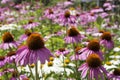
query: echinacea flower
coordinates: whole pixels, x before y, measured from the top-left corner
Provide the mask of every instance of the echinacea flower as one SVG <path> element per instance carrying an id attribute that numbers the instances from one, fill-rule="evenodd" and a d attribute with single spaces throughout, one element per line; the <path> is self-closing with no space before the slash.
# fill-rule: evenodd
<path id="1" fill-rule="evenodd" d="M 20 80 L 31 80 L 25 75 L 20 75 Z"/>
<path id="2" fill-rule="evenodd" d="M 27 38 L 33 33 L 31 31 L 27 29 L 26 31 L 25 29 L 25 34 L 21 35 L 20 37 L 20 41 L 24 41 L 28 39 Z"/>
<path id="3" fill-rule="evenodd" d="M 88 43 L 87 47 L 83 48 L 80 50 L 79 49 L 79 53 L 82 53 L 78 56 L 82 58 L 79 59 L 83 60 L 86 60 L 89 55 L 95 53 L 99 55 L 102 61 L 104 59 L 103 54 L 100 50 L 100 45 L 98 40 L 94 39 L 92 40 Z"/>
<path id="4" fill-rule="evenodd" d="M 20 44 L 20 42 L 14 40 L 14 39 L 13 35 L 9 32 L 5 32 L 2 37 L 3 42 L 0 44 L 0 49 L 5 49 L 3 50 L 9 49 L 15 47 L 13 48 L 17 48 Z"/>
<path id="5" fill-rule="evenodd" d="M 86 25 L 88 22 L 88 13 L 81 13 L 79 17 L 80 19 L 80 24 L 82 25 Z"/>
<path id="6" fill-rule="evenodd" d="M 18 76 L 18 72 L 17 71 L 13 71 L 12 74 L 12 78 L 11 76 L 10 80 L 18 80 L 18 78 L 21 80 L 30 80 L 26 75 L 22 75 Z"/>
<path id="7" fill-rule="evenodd" d="M 102 18 L 105 18 L 109 16 L 109 14 L 105 12 L 103 12 L 98 15 Z"/>
<path id="8" fill-rule="evenodd" d="M 81 47 L 76 47 L 75 50 L 75 54 L 70 57 L 72 61 L 73 60 L 79 60 L 79 54 L 80 56 L 79 49 L 80 51 Z"/>
<path id="9" fill-rule="evenodd" d="M 63 3 L 65 7 L 72 5 L 73 5 L 73 1 L 72 0 L 68 0 Z"/>
<path id="10" fill-rule="evenodd" d="M 100 44 L 104 45 L 108 50 L 109 48 L 109 50 L 114 48 L 114 42 L 112 40 L 112 36 L 110 32 L 104 32 L 101 36 Z"/>
<path id="11" fill-rule="evenodd" d="M 107 7 L 111 6 L 111 3 L 109 2 L 105 2 L 103 5 L 103 7 Z"/>
<path id="12" fill-rule="evenodd" d="M 100 59 L 99 55 L 96 54 L 96 53 L 94 53 L 88 56 L 87 60 L 86 60 L 86 63 L 82 64 L 79 68 L 78 71 L 82 71 L 82 73 L 81 73 L 81 78 L 83 79 L 83 78 L 88 77 L 88 79 L 93 80 L 95 79 L 95 80 L 99 80 L 99 77 L 101 80 L 106 80 L 104 78 L 105 75 L 107 75 L 108 72 L 106 71 L 106 69 L 102 66 L 102 60 Z M 105 75 L 104 74 L 105 74 Z"/>
<path id="13" fill-rule="evenodd" d="M 108 79 L 113 80 L 120 80 L 120 69 L 116 68 L 115 68 L 112 74 L 111 73 L 108 75 Z"/>
<path id="14" fill-rule="evenodd" d="M 9 51 L 11 52 L 7 53 L 7 56 L 5 58 L 6 62 L 9 63 L 13 63 L 15 60 L 16 56 L 16 52 L 14 51 Z"/>
<path id="15" fill-rule="evenodd" d="M 23 26 L 25 30 L 26 29 L 31 29 L 39 26 L 41 24 L 38 22 L 34 22 L 31 20 L 28 22 L 29 23 Z"/>
<path id="16" fill-rule="evenodd" d="M 10 73 L 16 71 L 12 68 L 6 68 L 8 69 L 3 69 L 0 73 L 0 77 L 6 74 L 6 73 Z"/>
<path id="17" fill-rule="evenodd" d="M 48 9 L 44 12 L 44 17 L 48 18 L 49 19 L 55 19 L 56 17 L 56 15 L 54 11 L 52 11 L 54 10 L 50 8 Z"/>
<path id="18" fill-rule="evenodd" d="M 103 9 L 97 6 L 98 7 L 96 7 L 90 11 L 92 12 L 90 13 L 99 13 L 103 12 Z"/>
<path id="19" fill-rule="evenodd" d="M 12 0 L 2 0 L 1 3 L 4 4 L 5 4 L 11 1 Z"/>
<path id="20" fill-rule="evenodd" d="M 70 53 L 70 51 L 64 48 L 61 48 L 54 53 L 59 56 L 62 55 L 66 55 Z"/>
<path id="21" fill-rule="evenodd" d="M 55 19 L 55 22 L 59 23 L 60 25 L 65 26 L 67 27 L 72 25 L 73 26 L 77 25 L 76 24 L 76 16 L 72 15 L 71 14 L 69 10 L 64 11 L 66 12 L 62 12 L 59 14 L 57 19 Z"/>
<path id="22" fill-rule="evenodd" d="M 80 34 L 78 30 L 74 27 L 73 27 L 69 29 L 67 35 L 64 39 L 66 43 L 76 43 L 81 42 L 84 37 L 84 36 Z"/>
<path id="23" fill-rule="evenodd" d="M 15 60 L 17 64 L 24 65 L 35 63 L 39 60 L 40 60 L 43 65 L 47 59 L 49 62 L 49 57 L 53 56 L 49 50 L 44 46 L 44 42 L 40 34 L 38 33 L 33 33 L 28 37 L 27 42 L 27 46 L 23 46 L 18 49 L 16 53 L 16 59 Z"/>
<path id="24" fill-rule="evenodd" d="M 6 64 L 5 57 L 4 56 L 0 56 L 0 67 L 2 67 Z"/>
<path id="25" fill-rule="evenodd" d="M 88 23 L 93 22 L 95 22 L 98 16 L 94 13 L 88 13 Z"/>

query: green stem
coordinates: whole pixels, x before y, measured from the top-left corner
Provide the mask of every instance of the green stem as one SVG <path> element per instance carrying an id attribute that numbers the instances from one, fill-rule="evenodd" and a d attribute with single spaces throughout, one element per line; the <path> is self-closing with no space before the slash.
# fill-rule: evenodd
<path id="1" fill-rule="evenodd" d="M 36 80 L 39 80 L 38 72 L 36 71 L 38 71 L 37 67 L 37 63 L 36 61 L 35 68 L 35 76 Z"/>
<path id="2" fill-rule="evenodd" d="M 76 54 L 74 54 L 75 56 L 75 63 L 76 67 L 75 65 L 76 71 L 76 80 L 78 80 L 78 75 L 79 77 L 78 70 L 78 63 L 77 65 L 78 61 L 76 59 Z M 73 42 L 73 49 L 75 53 L 75 44 Z"/>
<path id="3" fill-rule="evenodd" d="M 18 71 L 16 63 L 14 61 L 14 66 L 15 64 L 14 68 L 16 69 L 18 76 L 18 80 L 20 80 L 19 75 L 20 77 L 19 71 Z"/>
<path id="4" fill-rule="evenodd" d="M 40 72 L 41 72 L 41 76 L 42 80 L 44 80 L 43 77 L 42 67 L 40 68 L 41 69 Z M 41 65 L 42 66 L 42 63 Z"/>
<path id="5" fill-rule="evenodd" d="M 64 74 L 65 78 L 67 79 L 66 71 L 65 66 L 65 61 L 64 63 L 65 59 L 63 55 L 63 62 Z"/>
<path id="6" fill-rule="evenodd" d="M 51 37 L 50 41 L 51 39 L 51 43 L 52 51 L 54 51 L 53 39 Z M 50 26 L 50 34 L 54 33 L 53 32 L 53 29 L 51 24 Z M 50 23 L 52 23 L 52 20 L 50 20 Z"/>
<path id="7" fill-rule="evenodd" d="M 6 75 L 5 79 L 8 80 L 9 80 L 7 72 L 6 71 L 5 77 Z M 5 66 L 6 70 L 7 68 L 7 63 Z"/>
<path id="8" fill-rule="evenodd" d="M 35 80 L 34 75 L 33 77 L 33 73 L 29 65 L 28 66 L 30 71 L 31 77 L 32 75 L 33 80 Z"/>

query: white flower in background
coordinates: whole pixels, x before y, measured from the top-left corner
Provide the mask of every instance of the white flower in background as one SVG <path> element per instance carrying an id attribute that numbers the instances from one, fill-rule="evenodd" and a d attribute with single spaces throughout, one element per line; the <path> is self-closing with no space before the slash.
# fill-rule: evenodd
<path id="1" fill-rule="evenodd" d="M 14 30 L 18 29 L 18 30 L 22 27 L 20 25 L 14 24 L 4 24 L 6 25 L 2 25 L 0 28 L 1 31 L 6 30 Z"/>
<path id="2" fill-rule="evenodd" d="M 87 34 L 83 31 L 78 32 L 83 35 Z"/>
<path id="3" fill-rule="evenodd" d="M 120 36 L 117 40 L 120 42 Z"/>
<path id="4" fill-rule="evenodd" d="M 114 62 L 109 62 L 111 61 L 107 62 L 104 64 L 104 68 L 106 68 L 106 70 L 110 70 L 118 67 L 112 63 Z"/>
<path id="5" fill-rule="evenodd" d="M 110 62 L 114 65 L 120 65 L 120 60 L 110 60 Z"/>
<path id="6" fill-rule="evenodd" d="M 118 47 L 116 47 L 112 50 L 115 52 L 119 52 L 120 50 L 120 48 Z"/>
<path id="7" fill-rule="evenodd" d="M 18 13 L 17 13 L 14 11 L 7 11 L 3 13 L 8 16 L 13 16 L 18 17 L 19 16 Z"/>
<path id="8" fill-rule="evenodd" d="M 66 58 L 62 56 L 59 56 L 59 58 L 53 58 L 55 59 L 51 62 L 50 60 L 50 62 L 46 62 L 43 66 L 42 71 L 46 74 L 50 74 L 52 72 L 56 73 L 54 74 L 59 74 L 64 73 L 64 67 L 62 67 L 66 64 L 63 64 L 63 58 Z M 74 72 L 70 69 L 65 67 L 66 74 L 69 75 L 71 75 L 69 74 Z M 74 64 L 70 63 L 65 65 L 69 66 L 76 66 Z"/>
<path id="9" fill-rule="evenodd" d="M 38 61 L 38 70 L 39 76 L 42 76 L 41 72 L 44 74 L 51 74 L 49 73 L 54 72 L 56 74 L 63 74 L 64 73 L 63 60 L 63 56 L 59 56 L 59 58 L 51 58 L 54 60 L 49 62 L 47 60 L 46 63 L 41 65 L 40 61 Z M 28 76 L 29 74 L 30 76 L 30 70 L 28 66 L 28 65 L 24 67 L 18 67 L 18 71 L 21 72 L 22 71 L 29 72 Z M 68 76 L 72 73 L 74 73 L 73 70 L 69 69 L 70 68 L 65 68 L 66 73 Z M 29 66 L 33 66 L 31 69 L 34 76 L 35 76 L 35 67 L 34 66 L 36 65 L 33 64 Z M 70 63 L 66 65 L 68 66 L 73 66 L 74 68 L 75 65 L 69 62 Z M 64 56 L 64 58 L 65 58 L 65 57 Z M 53 78 L 53 80 L 54 80 L 54 79 Z"/>
<path id="10" fill-rule="evenodd" d="M 74 8 L 70 8 L 70 10 L 69 10 L 71 15 L 75 15 L 74 16 L 78 13 L 77 12 Z"/>
<path id="11" fill-rule="evenodd" d="M 44 41 L 45 41 L 49 40 L 52 36 L 53 35 L 49 35 L 44 37 Z"/>
<path id="12" fill-rule="evenodd" d="M 108 70 L 113 69 L 118 67 L 114 65 L 109 65 L 105 64 L 104 67 L 104 69 L 105 67 L 107 71 Z"/>
<path id="13" fill-rule="evenodd" d="M 92 36 L 95 37 L 99 37 L 103 34 L 101 33 L 93 33 Z"/>
<path id="14" fill-rule="evenodd" d="M 114 69 L 114 68 L 118 68 L 118 67 L 120 64 L 120 56 L 117 56 L 113 55 L 109 57 L 113 59 L 111 60 L 110 61 L 105 63 L 104 66 L 107 70 Z"/>
<path id="15" fill-rule="evenodd" d="M 116 59 L 120 59 L 120 55 L 114 55 L 110 56 L 110 58 Z"/>
<path id="16" fill-rule="evenodd" d="M 30 75 L 30 69 L 31 68 L 33 75 L 35 76 L 35 64 L 31 64 L 30 67 L 30 68 L 29 68 L 28 64 L 27 66 L 19 66 L 17 67 L 19 72 L 20 72 L 24 71 L 29 73 L 28 75 Z M 40 68 L 41 64 L 39 60 L 38 62 L 38 66 L 37 66 L 39 74 L 39 76 L 41 76 L 41 72 L 40 74 L 41 70 Z"/>

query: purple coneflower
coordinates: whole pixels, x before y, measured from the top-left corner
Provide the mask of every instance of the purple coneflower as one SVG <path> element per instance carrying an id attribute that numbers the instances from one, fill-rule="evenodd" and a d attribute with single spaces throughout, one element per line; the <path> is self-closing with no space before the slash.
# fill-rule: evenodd
<path id="1" fill-rule="evenodd" d="M 111 3 L 109 2 L 105 2 L 103 5 L 103 7 L 107 7 L 111 6 Z"/>
<path id="2" fill-rule="evenodd" d="M 102 18 L 105 18 L 109 16 L 109 14 L 105 12 L 103 12 L 98 15 Z"/>
<path id="3" fill-rule="evenodd" d="M 79 60 L 79 54 L 80 56 L 79 49 L 80 51 L 81 47 L 76 47 L 75 50 L 75 54 L 70 57 L 72 61 L 73 60 Z"/>
<path id="4" fill-rule="evenodd" d="M 4 56 L 0 56 L 0 68 L 4 66 L 6 64 L 5 57 Z"/>
<path id="5" fill-rule="evenodd" d="M 10 68 L 6 68 L 8 69 L 3 69 L 0 73 L 0 77 L 7 73 L 15 72 L 14 71 L 14 69 Z"/>
<path id="6" fill-rule="evenodd" d="M 21 65 L 25 65 L 35 63 L 39 60 L 40 60 L 43 65 L 47 59 L 49 62 L 49 57 L 52 56 L 53 56 L 49 50 L 44 46 L 44 42 L 40 34 L 36 33 L 33 33 L 28 37 L 27 42 L 27 46 L 24 46 L 20 47 L 16 53 L 16 59 L 15 60 L 17 64 L 19 63 Z"/>
<path id="7" fill-rule="evenodd" d="M 65 7 L 72 5 L 73 5 L 73 0 L 68 0 L 63 3 Z"/>
<path id="8" fill-rule="evenodd" d="M 72 25 L 72 26 L 76 25 L 76 16 L 72 15 L 71 14 L 69 10 L 65 10 L 67 11 L 62 12 L 58 15 L 58 19 L 57 19 L 54 21 L 60 24 L 60 25 L 65 26 L 67 27 Z"/>
<path id="9" fill-rule="evenodd" d="M 12 0 L 2 0 L 1 3 L 4 4 L 5 4 L 11 1 Z"/>
<path id="10" fill-rule="evenodd" d="M 64 48 L 61 48 L 54 53 L 58 56 L 62 55 L 66 55 L 70 53 L 70 51 Z"/>
<path id="11" fill-rule="evenodd" d="M 20 75 L 20 79 L 23 80 L 31 80 L 25 75 Z"/>
<path id="12" fill-rule="evenodd" d="M 97 6 L 98 7 L 96 7 L 90 11 L 92 12 L 90 13 L 99 13 L 103 12 L 103 9 Z"/>
<path id="13" fill-rule="evenodd" d="M 91 40 L 88 44 L 87 47 L 83 48 L 80 50 L 79 49 L 79 53 L 82 53 L 78 56 L 81 57 L 81 60 L 86 60 L 89 55 L 95 53 L 99 55 L 102 61 L 104 59 L 103 54 L 100 50 L 100 45 L 98 40 L 94 39 L 95 40 Z"/>
<path id="14" fill-rule="evenodd" d="M 47 17 L 49 19 L 55 19 L 56 17 L 56 15 L 54 11 L 52 11 L 54 10 L 50 8 L 48 9 L 44 12 L 44 17 Z"/>
<path id="15" fill-rule="evenodd" d="M 13 71 L 15 72 L 12 72 L 12 78 L 11 76 L 10 80 L 18 80 L 18 78 L 21 80 L 30 80 L 26 75 L 22 75 L 18 76 L 18 72 L 17 71 Z"/>
<path id="16" fill-rule="evenodd" d="M 101 39 L 100 44 L 104 45 L 108 50 L 109 48 L 109 50 L 114 48 L 114 42 L 112 41 L 112 37 L 110 33 L 111 32 L 105 32 L 101 35 Z"/>
<path id="17" fill-rule="evenodd" d="M 118 68 L 114 69 L 113 73 L 108 75 L 108 79 L 115 80 L 120 80 L 120 69 L 116 69 Z"/>
<path id="18" fill-rule="evenodd" d="M 20 44 L 20 43 L 14 40 L 13 35 L 9 32 L 5 32 L 2 37 L 3 43 L 0 44 L 0 48 L 5 50 L 7 49 L 14 48 L 12 47 L 17 48 Z"/>
<path id="19" fill-rule="evenodd" d="M 88 13 L 88 23 L 95 22 L 98 16 L 99 15 L 97 15 L 93 13 Z"/>
<path id="20" fill-rule="evenodd" d="M 80 24 L 82 25 L 86 25 L 88 22 L 88 13 L 81 13 L 79 17 L 80 19 Z"/>
<path id="21" fill-rule="evenodd" d="M 29 23 L 23 26 L 25 30 L 26 29 L 31 29 L 36 27 L 40 25 L 40 23 L 38 22 L 34 22 L 31 20 L 28 22 Z"/>
<path id="22" fill-rule="evenodd" d="M 10 51 L 12 52 L 7 53 L 7 55 L 5 59 L 6 62 L 9 63 L 13 63 L 15 60 L 16 56 L 16 52 L 14 51 Z"/>
<path id="23" fill-rule="evenodd" d="M 66 43 L 76 43 L 81 42 L 84 37 L 84 36 L 80 34 L 78 30 L 74 27 L 73 27 L 69 29 L 67 35 L 64 39 Z"/>
<path id="24" fill-rule="evenodd" d="M 89 55 L 86 61 L 87 62 L 83 64 L 79 67 L 78 71 L 82 71 L 81 75 L 82 79 L 86 77 L 87 76 L 88 78 L 88 79 L 92 80 L 96 79 L 94 80 L 99 80 L 99 78 L 102 80 L 106 80 L 104 78 L 104 74 L 107 75 L 107 73 L 106 69 L 102 66 L 102 62 L 99 56 L 95 53 L 94 53 L 90 55 Z M 88 74 L 88 77 L 87 75 Z"/>
<path id="25" fill-rule="evenodd" d="M 21 35 L 20 37 L 20 41 L 24 41 L 28 39 L 27 38 L 33 33 L 29 30 L 25 30 L 25 34 Z"/>

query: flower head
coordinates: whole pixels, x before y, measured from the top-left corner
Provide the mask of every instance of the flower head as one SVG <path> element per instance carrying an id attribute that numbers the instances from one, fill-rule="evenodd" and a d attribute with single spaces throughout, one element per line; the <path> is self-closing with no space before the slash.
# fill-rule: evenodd
<path id="1" fill-rule="evenodd" d="M 95 68 L 99 67 L 102 63 L 102 62 L 99 56 L 98 55 L 93 53 L 94 54 L 89 55 L 86 61 L 89 67 L 94 68 Z"/>
<path id="2" fill-rule="evenodd" d="M 15 60 L 16 56 L 16 52 L 14 51 L 9 51 L 11 52 L 7 53 L 7 55 L 5 59 L 7 63 L 13 63 Z"/>
<path id="3" fill-rule="evenodd" d="M 30 50 L 37 50 L 44 47 L 44 42 L 40 34 L 39 34 L 33 33 L 35 34 L 31 34 L 29 38 L 28 36 L 27 43 L 27 45 Z"/>
<path id="4" fill-rule="evenodd" d="M 4 43 L 8 43 L 14 41 L 14 39 L 11 33 L 9 32 L 5 32 L 2 37 L 2 39 Z"/>
<path id="5" fill-rule="evenodd" d="M 30 30 L 26 29 L 24 34 L 20 36 L 20 41 L 26 41 L 27 39 L 32 33 Z"/>
<path id="6" fill-rule="evenodd" d="M 108 75 L 108 79 L 119 80 L 120 80 L 120 69 L 119 68 L 115 68 L 113 72 Z"/>
<path id="7" fill-rule="evenodd" d="M 97 40 L 92 40 L 88 43 L 88 47 L 87 45 L 88 49 L 89 49 L 93 51 L 99 51 L 100 47 L 99 41 Z"/>
<path id="8" fill-rule="evenodd" d="M 28 37 L 29 36 L 31 35 L 31 31 L 27 29 L 26 31 L 25 29 L 25 33 Z"/>
<path id="9" fill-rule="evenodd" d="M 103 54 L 100 50 L 100 44 L 98 40 L 96 39 L 94 39 L 90 41 L 89 42 L 87 46 L 88 47 L 82 48 L 80 51 L 79 49 L 79 53 L 81 53 L 79 56 L 80 59 L 82 60 L 86 60 L 89 55 L 94 53 L 98 54 L 102 61 L 104 59 Z"/>
<path id="10" fill-rule="evenodd" d="M 61 48 L 59 49 L 55 52 L 57 56 L 64 55 L 66 55 L 70 53 L 70 51 L 69 50 L 64 48 Z"/>
<path id="11" fill-rule="evenodd" d="M 92 80 L 95 80 L 93 79 L 98 80 L 99 76 L 103 79 L 101 80 L 104 80 L 104 73 L 106 76 L 108 72 L 106 70 L 102 65 L 102 62 L 99 56 L 100 55 L 98 55 L 95 53 L 91 54 L 90 54 L 87 59 L 86 61 L 87 62 L 83 64 L 79 67 L 78 71 L 82 71 L 81 76 L 83 78 L 85 78 L 87 75 L 88 73 L 88 78 Z"/>
<path id="12" fill-rule="evenodd" d="M 66 43 L 76 43 L 81 42 L 84 37 L 84 35 L 81 35 L 78 30 L 74 27 L 72 27 L 67 31 L 67 35 L 64 39 Z"/>
<path id="13" fill-rule="evenodd" d="M 49 57 L 53 56 L 49 50 L 44 46 L 44 42 L 43 39 L 39 33 L 32 33 L 27 39 L 27 46 L 23 46 L 19 48 L 18 49 L 16 53 L 16 60 L 15 60 L 17 64 L 24 65 L 36 63 L 39 59 L 43 65 L 47 59 L 47 61 L 49 61 Z"/>
<path id="14" fill-rule="evenodd" d="M 15 41 L 12 34 L 9 32 L 5 32 L 2 37 L 3 43 L 0 44 L 0 48 L 5 50 L 10 48 L 14 48 L 12 47 L 17 48 L 17 46 L 21 43 L 16 41 Z"/>
<path id="15" fill-rule="evenodd" d="M 69 29 L 68 32 L 68 36 L 72 36 L 70 37 L 76 36 L 80 34 L 78 30 L 74 27 L 73 27 Z"/>
<path id="16" fill-rule="evenodd" d="M 113 49 L 114 47 L 114 42 L 112 41 L 112 37 L 110 33 L 111 32 L 105 32 L 101 35 L 101 39 L 100 44 L 104 45 L 107 49 Z"/>
<path id="17" fill-rule="evenodd" d="M 114 69 L 113 74 L 117 76 L 120 76 L 120 69 L 116 69 L 118 68 Z"/>
<path id="18" fill-rule="evenodd" d="M 2 67 L 6 64 L 5 57 L 4 56 L 0 56 L 0 67 Z"/>
<path id="19" fill-rule="evenodd" d="M 66 10 L 68 11 L 65 11 L 64 16 L 65 18 L 69 18 L 70 16 L 70 11 Z"/>
<path id="20" fill-rule="evenodd" d="M 102 40 L 106 39 L 104 40 L 110 41 L 112 38 L 111 34 L 109 33 L 111 32 L 104 32 L 101 37 Z"/>

